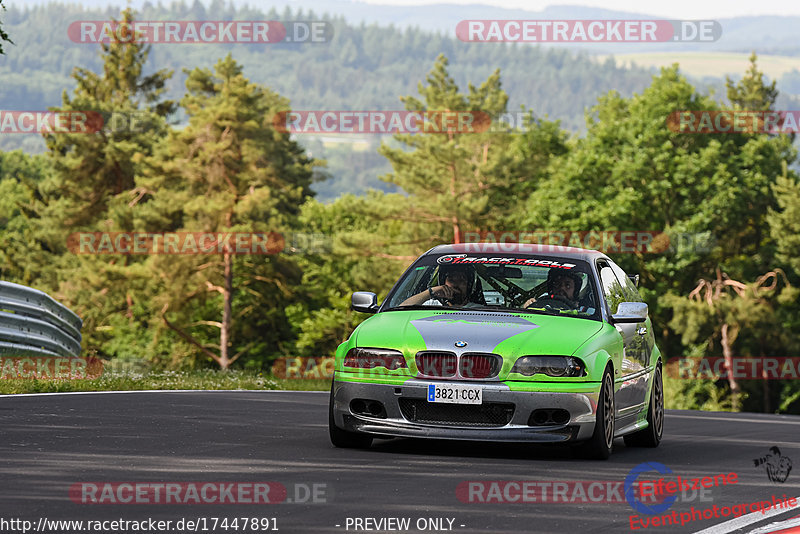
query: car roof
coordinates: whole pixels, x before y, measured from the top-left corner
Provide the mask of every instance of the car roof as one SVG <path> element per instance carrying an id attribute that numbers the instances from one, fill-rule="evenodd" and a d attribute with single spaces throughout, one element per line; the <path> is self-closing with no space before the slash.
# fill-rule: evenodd
<path id="1" fill-rule="evenodd" d="M 543 255 L 550 257 L 580 260 L 591 262 L 598 258 L 609 259 L 604 253 L 594 250 L 566 246 L 518 243 L 463 243 L 459 244 L 444 244 L 433 247 L 423 255 L 456 254 L 460 253 L 495 254 L 520 254 Z"/>

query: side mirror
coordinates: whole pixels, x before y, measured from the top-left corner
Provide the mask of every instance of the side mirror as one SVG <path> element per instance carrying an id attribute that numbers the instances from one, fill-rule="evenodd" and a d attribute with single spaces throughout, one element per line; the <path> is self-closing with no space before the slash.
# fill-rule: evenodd
<path id="1" fill-rule="evenodd" d="M 376 313 L 378 309 L 376 293 L 359 291 L 352 294 L 351 303 L 351 308 L 356 311 L 366 313 Z"/>
<path id="2" fill-rule="evenodd" d="M 619 304 L 616 314 L 612 315 L 612 319 L 614 323 L 638 323 L 643 322 L 647 319 L 648 313 L 648 307 L 646 303 L 636 302 L 623 302 Z"/>
<path id="3" fill-rule="evenodd" d="M 631 281 L 633 282 L 634 286 L 638 288 L 639 284 L 640 276 L 639 274 L 634 274 L 636 275 L 630 275 L 628 276 Z"/>

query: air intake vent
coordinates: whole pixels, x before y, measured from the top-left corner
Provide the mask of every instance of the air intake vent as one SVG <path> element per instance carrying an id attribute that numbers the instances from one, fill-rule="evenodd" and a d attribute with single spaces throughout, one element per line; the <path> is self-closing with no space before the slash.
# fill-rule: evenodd
<path id="1" fill-rule="evenodd" d="M 402 415 L 408 420 L 419 423 L 429 423 L 441 425 L 483 427 L 499 427 L 507 425 L 514 415 L 515 405 L 511 403 L 487 403 L 480 405 L 470 405 L 431 403 L 423 399 L 400 398 L 399 402 Z"/>

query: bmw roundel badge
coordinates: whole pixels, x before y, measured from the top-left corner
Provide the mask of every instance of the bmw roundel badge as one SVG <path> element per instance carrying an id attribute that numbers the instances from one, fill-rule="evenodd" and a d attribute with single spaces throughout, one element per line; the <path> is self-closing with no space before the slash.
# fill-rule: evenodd
<path id="1" fill-rule="evenodd" d="M 468 343 L 465 341 L 456 341 L 454 344 L 455 347 L 460 348 L 466 347 Z"/>

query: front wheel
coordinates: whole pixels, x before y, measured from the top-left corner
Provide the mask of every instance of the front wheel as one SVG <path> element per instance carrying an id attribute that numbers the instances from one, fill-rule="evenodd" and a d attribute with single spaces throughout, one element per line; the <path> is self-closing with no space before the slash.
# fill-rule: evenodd
<path id="1" fill-rule="evenodd" d="M 577 447 L 579 454 L 585 458 L 605 460 L 609 458 L 613 447 L 615 415 L 614 394 L 614 385 L 610 367 L 605 370 L 602 380 L 596 415 L 596 421 L 594 431 L 591 438 Z"/>
<path id="2" fill-rule="evenodd" d="M 335 447 L 342 448 L 367 448 L 372 444 L 373 438 L 370 436 L 356 433 L 344 430 L 336 426 L 333 413 L 334 399 L 334 391 L 332 382 L 329 405 L 329 434 L 331 442 Z"/>
<path id="3" fill-rule="evenodd" d="M 651 395 L 647 418 L 648 427 L 644 429 L 625 436 L 624 440 L 627 447 L 646 447 L 653 448 L 659 446 L 663 433 L 664 409 L 664 400 L 661 365 L 657 365 L 651 390 Z"/>

